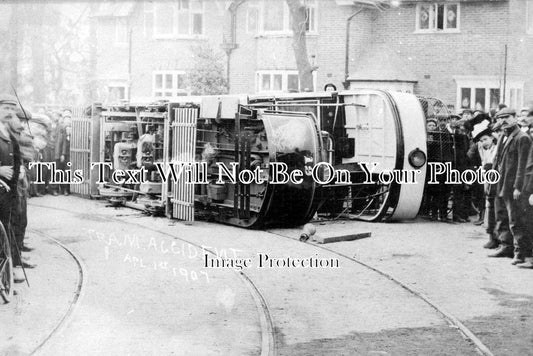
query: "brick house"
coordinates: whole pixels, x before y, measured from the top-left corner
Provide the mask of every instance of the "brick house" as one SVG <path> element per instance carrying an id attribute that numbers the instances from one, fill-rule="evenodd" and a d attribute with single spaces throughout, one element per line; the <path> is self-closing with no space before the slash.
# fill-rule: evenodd
<path id="1" fill-rule="evenodd" d="M 399 90 L 437 97 L 454 106 L 488 109 L 504 101 L 516 109 L 533 101 L 533 65 L 533 24 L 533 0 L 502 0 L 380 1 L 394 5 L 379 9 L 369 4 L 377 1 L 329 0 L 307 0 L 307 46 L 311 64 L 316 67 L 314 82 L 316 90 L 322 90 L 325 84 L 332 83 L 341 89 L 345 83 L 351 88 L 365 87 Z M 131 98 L 184 95 L 188 93 L 184 78 L 192 64 L 191 43 L 206 42 L 224 52 L 231 93 L 262 93 L 300 90 L 293 50 L 288 7 L 283 0 L 210 1 L 181 0 L 172 2 L 112 3 L 98 13 L 98 44 L 107 43 L 106 47 L 99 47 L 98 76 L 109 92 L 114 90 L 121 97 Z"/>

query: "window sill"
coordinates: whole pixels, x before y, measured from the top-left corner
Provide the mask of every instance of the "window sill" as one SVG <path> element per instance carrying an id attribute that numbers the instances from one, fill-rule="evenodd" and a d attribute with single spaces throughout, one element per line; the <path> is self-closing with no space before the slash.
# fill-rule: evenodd
<path id="1" fill-rule="evenodd" d="M 422 34 L 426 35 L 437 34 L 458 34 L 462 32 L 458 29 L 456 30 L 416 30 L 412 33 L 417 34 Z"/>
<path id="2" fill-rule="evenodd" d="M 261 32 L 254 35 L 255 38 L 289 38 L 293 36 L 293 32 Z M 305 37 L 318 37 L 318 33 L 316 32 L 307 32 Z"/>
<path id="3" fill-rule="evenodd" d="M 207 36 L 203 35 L 155 35 L 151 38 L 154 40 L 207 40 Z"/>

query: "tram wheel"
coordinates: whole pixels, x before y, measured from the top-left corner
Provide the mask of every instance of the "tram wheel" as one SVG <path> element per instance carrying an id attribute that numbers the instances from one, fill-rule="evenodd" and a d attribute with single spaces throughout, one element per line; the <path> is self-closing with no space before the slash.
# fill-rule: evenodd
<path id="1" fill-rule="evenodd" d="M 7 234 L 1 223 L 0 224 L 0 294 L 5 303 L 8 303 L 11 299 L 13 295 L 13 287 L 14 283 L 13 276 L 13 268 L 11 252 L 9 241 Z"/>

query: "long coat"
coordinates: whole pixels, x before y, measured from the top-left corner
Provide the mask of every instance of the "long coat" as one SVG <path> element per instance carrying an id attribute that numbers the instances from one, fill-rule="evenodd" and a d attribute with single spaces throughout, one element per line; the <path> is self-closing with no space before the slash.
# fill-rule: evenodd
<path id="1" fill-rule="evenodd" d="M 64 155 L 67 161 L 69 160 L 70 152 L 70 135 L 67 135 L 67 132 L 65 127 L 61 127 L 58 131 L 57 138 L 56 136 L 56 140 L 55 159 L 59 159 L 61 155 Z"/>
<path id="2" fill-rule="evenodd" d="M 529 195 L 533 194 L 533 143 L 530 150 L 526 167 L 526 171 L 524 185 L 524 192 Z"/>
<path id="3" fill-rule="evenodd" d="M 14 191 L 16 187 L 21 163 L 19 146 L 17 141 L 15 137 L 10 133 L 8 137 L 0 131 L 0 166 L 13 166 L 13 178 L 9 181 L 3 180 L 10 186 L 12 191 Z"/>
<path id="4" fill-rule="evenodd" d="M 516 127 L 504 143 L 502 141 L 503 146 L 501 151 L 498 155 L 497 163 L 499 171 L 501 175 L 497 191 L 498 196 L 506 198 L 512 197 L 514 190 L 524 191 L 525 185 L 526 166 L 531 146 L 531 138 L 517 127 Z"/>

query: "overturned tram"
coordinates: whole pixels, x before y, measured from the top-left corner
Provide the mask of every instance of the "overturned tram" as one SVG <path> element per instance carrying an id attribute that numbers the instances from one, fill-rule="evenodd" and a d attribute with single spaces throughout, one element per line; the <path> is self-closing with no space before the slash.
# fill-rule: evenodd
<path id="1" fill-rule="evenodd" d="M 72 151 L 81 152 L 76 142 L 84 146 L 89 156 L 81 160 L 106 162 L 97 179 L 94 168 L 86 181 L 88 194 L 106 197 L 112 202 L 181 220 L 207 219 L 249 228 L 304 224 L 315 216 L 334 218 L 343 217 L 368 221 L 388 221 L 410 219 L 417 215 L 423 196 L 426 167 L 426 137 L 425 118 L 419 99 L 412 94 L 374 90 L 354 90 L 339 92 L 294 93 L 274 95 L 228 95 L 179 98 L 170 102 L 94 107 L 84 118 L 73 118 L 73 133 L 78 121 L 91 122 L 93 139 L 88 143 L 81 138 L 73 141 Z M 415 173 L 418 182 L 409 184 L 382 178 L 392 172 Z M 143 179 L 122 180 L 117 185 L 117 173 L 138 169 Z M 297 177 L 294 181 L 276 182 L 274 175 Z M 178 180 L 171 169 L 176 166 L 181 169 Z M 284 167 L 284 172 L 275 171 L 272 167 Z M 183 177 L 195 177 L 192 183 Z M 72 162 L 73 169 L 81 163 Z"/>

